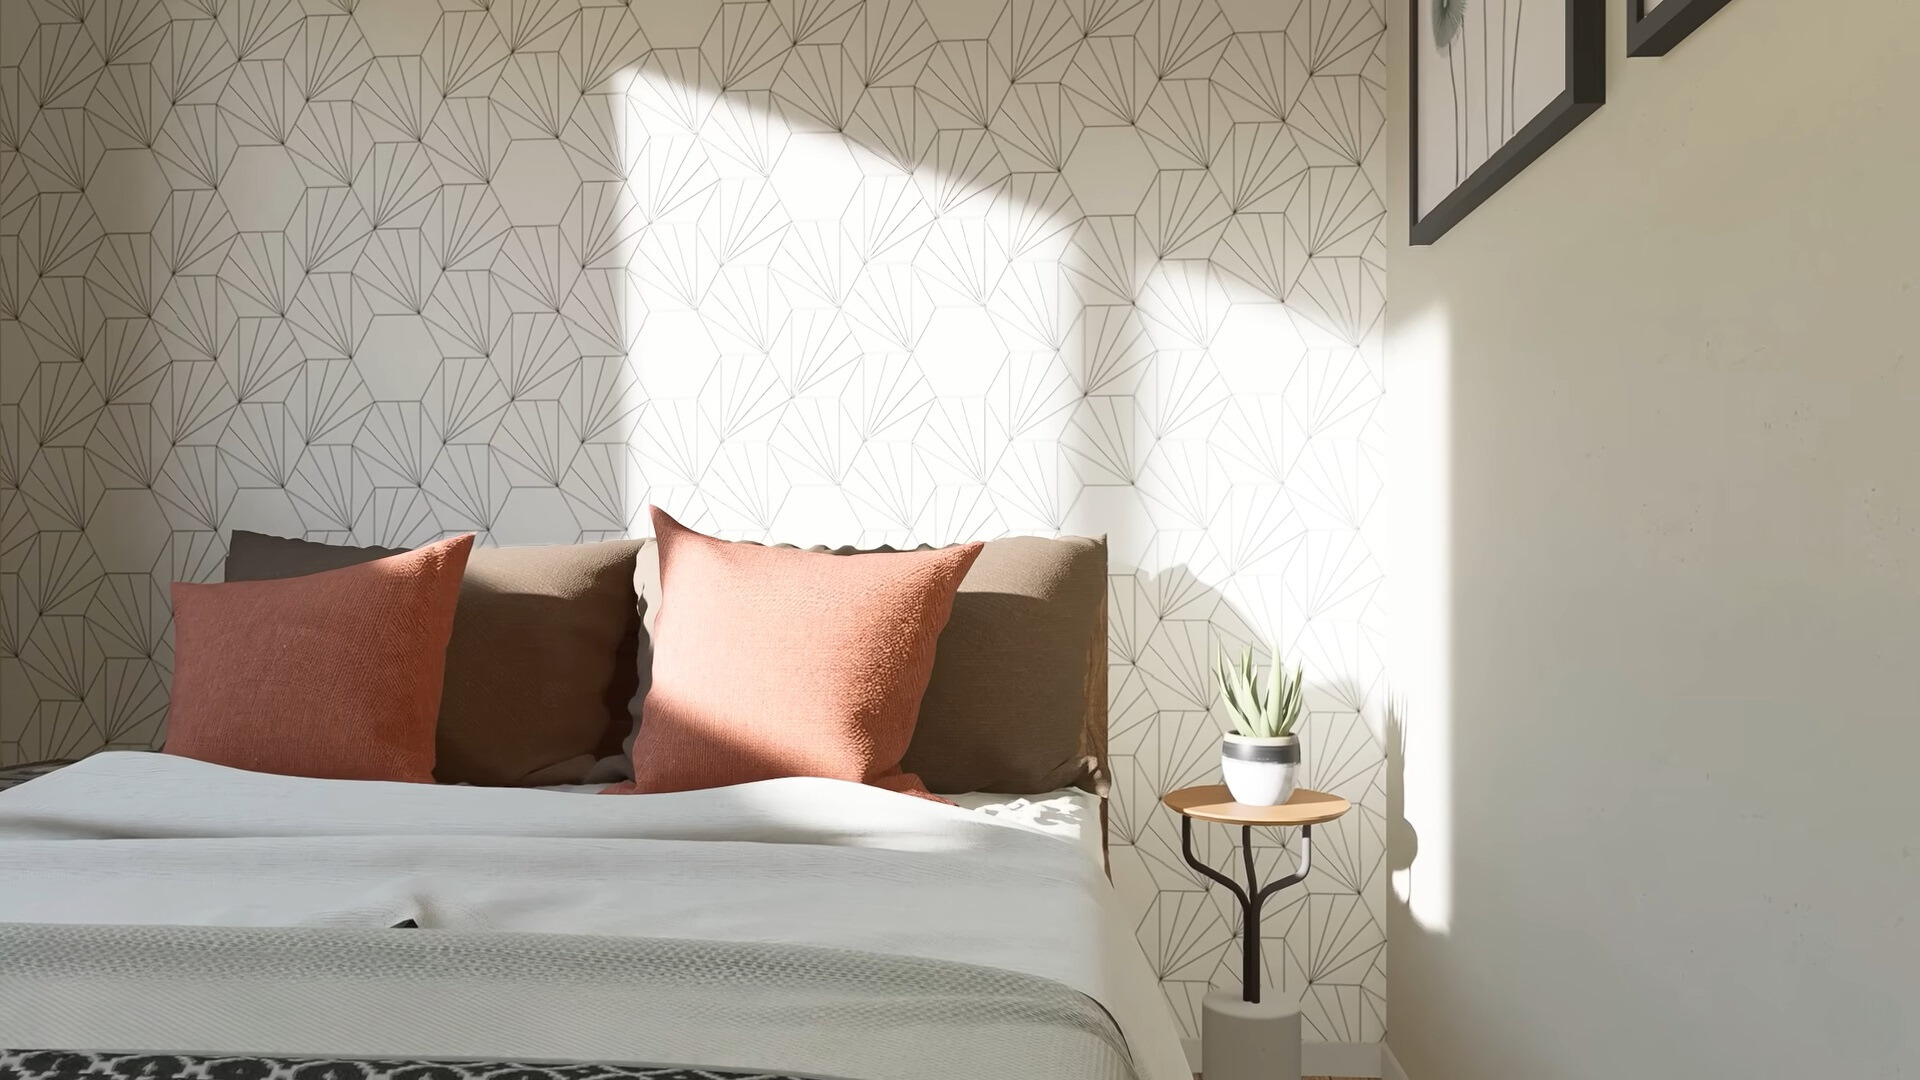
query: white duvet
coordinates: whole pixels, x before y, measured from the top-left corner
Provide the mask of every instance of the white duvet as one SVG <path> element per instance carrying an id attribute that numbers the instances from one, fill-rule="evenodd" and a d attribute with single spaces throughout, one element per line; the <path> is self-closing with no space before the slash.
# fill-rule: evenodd
<path id="1" fill-rule="evenodd" d="M 576 797 L 533 791 L 311 780 L 249 773 L 158 754 L 105 753 L 0 795 L 0 922 L 30 923 L 379 928 L 411 918 L 423 928 L 775 943 L 829 947 L 994 967 L 1058 981 L 1100 1002 L 1122 1029 L 1142 1077 L 1164 1080 L 1190 1075 L 1170 1013 L 1098 867 L 1060 839 L 970 811 L 834 780 L 790 779 L 673 795 Z M 17 992 L 0 971 L 0 1003 Z"/>

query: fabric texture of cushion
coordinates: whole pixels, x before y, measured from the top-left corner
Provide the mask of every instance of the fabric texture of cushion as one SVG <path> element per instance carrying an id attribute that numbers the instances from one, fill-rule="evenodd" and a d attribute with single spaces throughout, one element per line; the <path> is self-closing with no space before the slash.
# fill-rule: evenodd
<path id="1" fill-rule="evenodd" d="M 634 791 L 653 792 L 693 790 L 788 776 L 819 776 L 924 793 L 920 778 L 900 771 L 958 585 L 981 551 L 979 543 L 921 552 L 843 556 L 719 540 L 694 532 L 656 508 L 651 511 L 657 540 L 661 590 L 653 625 L 651 683 L 633 745 Z"/>
<path id="2" fill-rule="evenodd" d="M 433 783 L 436 727 L 449 639 L 473 537 L 469 534 L 389 557 L 293 579 L 172 586 L 176 650 L 165 752 L 253 771 L 322 778 Z"/>
<path id="3" fill-rule="evenodd" d="M 959 586 L 903 768 L 920 775 L 933 791 L 1038 794 L 1076 785 L 1106 795 L 1107 645 L 1106 629 L 1107 551 L 1104 539 L 1015 537 L 988 542 Z"/>
<path id="4" fill-rule="evenodd" d="M 626 708 L 638 684 L 639 616 L 632 584 L 638 541 L 611 541 L 591 544 L 473 549 L 447 651 L 444 692 L 440 702 L 435 775 L 441 782 L 502 786 L 578 783 L 589 779 L 596 759 L 618 754 L 631 723 Z M 390 555 L 392 549 L 342 547 L 234 531 L 226 569 L 228 581 L 289 577 Z"/>
<path id="5" fill-rule="evenodd" d="M 1105 796 L 1108 791 L 1107 547 L 1104 539 L 1014 537 L 988 541 L 961 583 L 937 647 L 933 669 L 903 768 L 920 776 L 932 791 L 1037 794 L 1074 786 Z M 638 691 L 631 704 L 632 732 L 639 730 L 651 661 L 649 643 L 660 598 L 657 547 L 650 541 L 637 556 L 635 586 L 646 622 L 639 642 Z M 841 556 L 894 549 L 812 548 Z"/>

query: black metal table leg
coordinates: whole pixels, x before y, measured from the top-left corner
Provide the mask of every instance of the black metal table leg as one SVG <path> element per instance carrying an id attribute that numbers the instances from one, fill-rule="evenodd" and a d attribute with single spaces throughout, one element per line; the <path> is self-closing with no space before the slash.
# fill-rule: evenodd
<path id="1" fill-rule="evenodd" d="M 1263 887 L 1258 884 L 1254 856 L 1251 845 L 1251 826 L 1242 826 L 1242 847 L 1247 876 L 1246 888 L 1198 859 L 1192 849 L 1192 819 L 1182 814 L 1182 854 L 1189 866 L 1229 890 L 1241 907 L 1243 942 L 1243 1000 L 1249 1003 L 1260 1003 L 1260 946 L 1261 908 L 1270 896 L 1305 879 L 1310 870 L 1312 825 L 1301 825 L 1301 855 L 1294 872 Z"/>

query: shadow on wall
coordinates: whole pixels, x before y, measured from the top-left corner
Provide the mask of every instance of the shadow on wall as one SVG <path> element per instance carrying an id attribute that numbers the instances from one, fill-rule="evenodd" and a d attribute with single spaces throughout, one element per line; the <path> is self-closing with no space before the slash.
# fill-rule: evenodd
<path id="1" fill-rule="evenodd" d="M 1394 886 L 1394 898 L 1411 909 L 1417 906 L 1414 899 L 1414 886 L 1410 872 L 1420 854 L 1418 832 L 1405 817 L 1405 782 L 1407 739 L 1407 713 L 1404 699 L 1390 695 L 1385 711 L 1386 805 L 1385 841 L 1387 854 L 1385 868 Z"/>
<path id="2" fill-rule="evenodd" d="M 1885 33 L 1863 54 L 1846 27 L 1798 19 L 1790 3 L 1733 5 L 1686 43 L 1684 63 L 1625 64 L 1608 87 L 1613 102 L 1436 247 L 1395 250 L 1392 420 L 1395 503 L 1415 510 L 1393 532 L 1420 544 L 1394 561 L 1395 688 L 1408 696 L 1389 747 L 1393 1046 L 1413 1077 L 1898 1075 L 1913 1059 L 1920 1019 L 1910 959 L 1920 947 L 1910 901 L 1920 883 L 1911 819 L 1896 804 L 1919 744 L 1905 659 L 1920 649 L 1913 612 L 1920 547 L 1910 523 L 1920 490 L 1902 405 L 1920 393 L 1905 319 L 1903 254 L 1882 240 L 1901 172 L 1850 118 L 1914 79 Z M 1835 59 L 1816 96 L 1777 78 L 1782 63 Z M 1850 257 L 1815 276 L 1804 268 L 1831 250 Z M 1883 4 L 1881 22 L 1915 21 L 1914 8 Z M 1618 182 L 1639 168 L 1659 171 L 1658 184 Z M 1804 167 L 1775 170 L 1785 146 Z"/>
<path id="3" fill-rule="evenodd" d="M 1367 0 L 1221 8 L 1208 0 L 1150 0 L 1129 6 L 860 2 L 815 15 L 764 3 L 443 11 L 413 0 L 362 0 L 349 15 L 275 6 L 258 25 L 216 5 L 181 4 L 126 31 L 64 20 L 62 4 L 7 4 L 0 68 L 0 728 L 0 758 L 44 757 L 158 741 L 170 664 L 166 583 L 216 579 L 231 528 L 398 548 L 469 530 L 493 544 L 560 542 L 641 532 L 647 502 L 732 539 L 900 545 L 1022 533 L 1106 533 L 1113 543 L 1115 749 L 1131 762 L 1118 813 L 1141 850 L 1128 896 L 1162 971 L 1202 984 L 1222 969 L 1232 927 L 1167 845 L 1159 792 L 1212 774 L 1207 662 L 1216 644 L 1279 636 L 1319 674 L 1314 728 L 1334 790 L 1376 791 L 1379 753 L 1361 718 L 1378 671 L 1378 571 L 1364 533 L 1380 493 L 1373 413 L 1379 399 L 1381 19 Z M 1334 1041 L 1371 1042 L 1381 1029 L 1378 813 L 1326 838 L 1311 889 L 1267 922 L 1295 944 L 1268 954 L 1316 988 L 1312 1030 Z"/>

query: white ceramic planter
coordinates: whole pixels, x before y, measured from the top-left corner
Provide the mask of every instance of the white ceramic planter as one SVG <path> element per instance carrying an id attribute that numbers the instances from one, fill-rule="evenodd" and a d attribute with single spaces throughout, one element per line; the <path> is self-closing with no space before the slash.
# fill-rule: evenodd
<path id="1" fill-rule="evenodd" d="M 1271 806 L 1285 803 L 1294 791 L 1300 755 L 1298 736 L 1290 735 L 1273 738 L 1258 738 L 1229 733 L 1223 736 L 1221 764 L 1224 781 L 1235 801 L 1249 806 Z"/>

